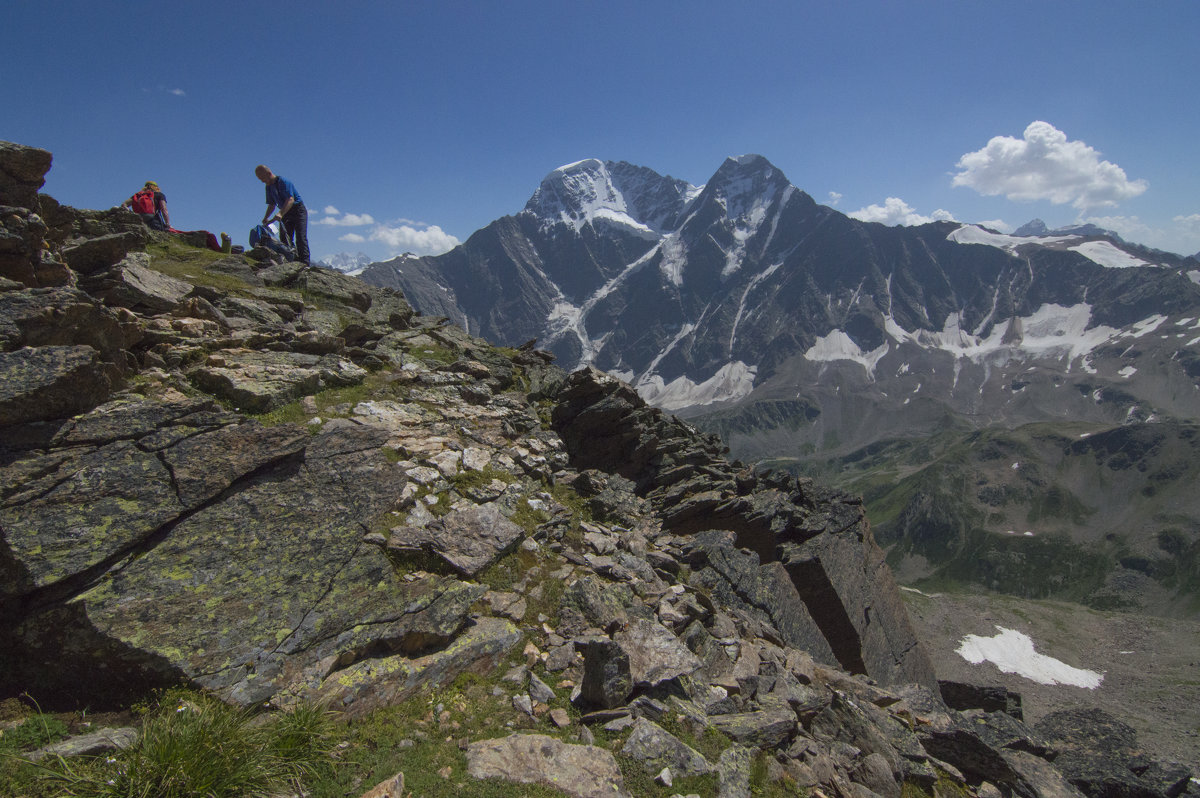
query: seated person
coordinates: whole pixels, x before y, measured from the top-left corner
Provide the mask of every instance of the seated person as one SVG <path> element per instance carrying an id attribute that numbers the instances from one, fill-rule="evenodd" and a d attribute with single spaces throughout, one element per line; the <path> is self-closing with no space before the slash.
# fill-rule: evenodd
<path id="1" fill-rule="evenodd" d="M 142 190 L 138 192 L 122 203 L 122 207 L 128 207 L 140 216 L 145 223 L 153 229 L 166 231 L 170 229 L 170 221 L 165 196 L 159 189 L 158 184 L 154 181 L 146 181 Z"/>

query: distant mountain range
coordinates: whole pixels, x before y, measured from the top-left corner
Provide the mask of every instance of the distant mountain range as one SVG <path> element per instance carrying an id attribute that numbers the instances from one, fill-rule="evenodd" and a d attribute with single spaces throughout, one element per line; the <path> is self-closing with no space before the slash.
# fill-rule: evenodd
<path id="1" fill-rule="evenodd" d="M 364 252 L 353 254 L 346 252 L 341 252 L 332 255 L 328 255 L 318 261 L 318 264 L 344 273 L 356 275 L 372 263 L 372 258 Z"/>
<path id="2" fill-rule="evenodd" d="M 567 368 L 590 364 L 624 378 L 650 402 L 721 434 L 737 456 L 805 470 L 821 469 L 835 482 L 848 463 L 918 473 L 958 443 L 944 440 L 937 448 L 889 444 L 950 434 L 956 441 L 988 427 L 1013 430 L 1027 424 L 1085 423 L 1087 435 L 1121 425 L 1200 416 L 1200 261 L 1142 247 L 1092 225 L 1050 230 L 1038 219 L 1008 235 L 977 225 L 943 221 L 912 228 L 860 222 L 816 202 L 761 155 L 729 158 L 702 187 L 627 163 L 584 160 L 549 173 L 520 213 L 498 219 L 446 254 L 434 257 L 405 256 L 365 268 L 362 280 L 401 289 L 423 313 L 446 316 L 475 334 L 512 346 L 535 339 Z M 933 523 L 919 511 L 927 494 L 917 489 L 887 496 L 892 520 L 904 513 L 905 524 L 882 529 L 896 552 L 929 555 L 909 539 Z M 1009 529 L 989 529 L 986 514 L 957 514 L 959 551 L 970 529 L 1007 536 Z M 1182 516 L 1183 549 L 1200 537 L 1199 508 Z M 1034 536 L 1048 531 L 1047 521 L 1028 527 Z M 1084 504 L 1096 495 L 1082 490 L 1076 498 Z M 1114 569 L 1120 557 L 1115 548 L 1107 560 Z"/>
<path id="3" fill-rule="evenodd" d="M 361 275 L 367 282 L 401 288 L 423 312 L 441 314 L 492 340 L 513 345 L 535 338 L 567 367 L 591 364 L 627 379 L 653 404 L 685 413 L 749 410 L 761 405 L 806 405 L 821 416 L 788 443 L 843 448 L 869 443 L 883 427 L 933 428 L 941 408 L 983 417 L 1040 420 L 1055 413 L 1099 420 L 1166 412 L 1193 416 L 1200 408 L 1195 394 L 1166 387 L 1192 384 L 1200 369 L 1190 332 L 1200 326 L 1200 261 L 1127 244 L 1114 234 L 1090 226 L 1052 231 L 1036 220 L 1011 235 L 953 222 L 899 228 L 860 222 L 813 201 L 764 158 L 753 155 L 730 159 L 700 188 L 631 164 L 588 160 L 562 167 L 546 177 L 520 214 L 499 219 L 444 256 L 406 257 L 371 265 Z M 1043 382 L 1052 393 L 1065 383 L 1086 385 L 1070 402 L 1043 395 Z M 1111 386 L 1107 408 L 1090 397 L 1101 386 Z M 779 441 L 772 432 L 754 451 L 762 453 Z M 833 407 L 857 406 L 850 419 Z"/>

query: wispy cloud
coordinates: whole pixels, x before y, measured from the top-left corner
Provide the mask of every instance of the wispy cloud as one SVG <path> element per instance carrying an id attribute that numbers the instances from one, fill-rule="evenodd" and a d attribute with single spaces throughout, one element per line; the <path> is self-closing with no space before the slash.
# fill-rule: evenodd
<path id="1" fill-rule="evenodd" d="M 830 191 L 828 195 L 828 204 L 832 206 L 836 206 L 840 202 L 843 196 L 840 192 Z"/>
<path id="2" fill-rule="evenodd" d="M 949 212 L 941 209 L 935 210 L 931 216 L 922 215 L 900 198 L 894 197 L 887 197 L 882 205 L 872 204 L 846 215 L 861 221 L 880 223 L 891 226 L 912 226 L 930 223 L 936 221 L 951 221 L 955 217 Z"/>
<path id="3" fill-rule="evenodd" d="M 1146 180 L 1130 180 L 1119 166 L 1100 159 L 1100 153 L 1083 142 L 1068 140 L 1067 135 L 1047 122 L 1034 121 L 1025 130 L 1021 139 L 1005 136 L 992 137 L 984 148 L 963 155 L 956 164 L 958 171 L 953 177 L 953 186 L 966 186 L 986 196 L 1002 195 L 1011 200 L 1048 200 L 1055 204 L 1069 204 L 1080 209 L 1115 206 L 1119 202 L 1142 194 L 1148 187 Z"/>
<path id="4" fill-rule="evenodd" d="M 186 96 L 186 92 L 180 88 L 174 88 L 168 90 L 168 94 L 169 93 L 173 95 L 183 97 L 181 96 Z"/>
<path id="5" fill-rule="evenodd" d="M 356 233 L 348 233 L 339 237 L 339 240 L 352 243 L 364 243 L 367 239 L 363 236 Z"/>

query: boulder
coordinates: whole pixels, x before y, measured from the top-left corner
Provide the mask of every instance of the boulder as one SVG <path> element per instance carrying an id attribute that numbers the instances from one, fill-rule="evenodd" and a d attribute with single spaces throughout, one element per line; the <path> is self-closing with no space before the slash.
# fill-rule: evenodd
<path id="1" fill-rule="evenodd" d="M 45 150 L 0 140 L 0 205 L 7 205 L 30 209 L 35 211 L 39 211 L 38 192 L 44 184 L 44 177 L 51 167 L 52 161 L 52 154 Z"/>
<path id="2" fill-rule="evenodd" d="M 632 731 L 621 749 L 622 754 L 640 763 L 647 772 L 654 773 L 667 767 L 674 776 L 703 775 L 711 771 L 712 767 L 702 755 L 651 721 L 644 718 L 636 718 Z"/>
<path id="3" fill-rule="evenodd" d="M 783 745 L 790 739 L 797 727 L 796 715 L 788 710 L 774 709 L 770 710 L 716 715 L 708 717 L 711 725 L 742 746 L 764 750 L 770 750 Z"/>
<path id="4" fill-rule="evenodd" d="M 701 662 L 672 632 L 656 622 L 647 620 L 635 620 L 613 636 L 613 640 L 624 650 L 629 659 L 630 677 L 636 687 L 653 687 L 667 681 L 692 673 L 701 667 Z"/>
<path id="5" fill-rule="evenodd" d="M 468 774 L 477 779 L 498 779 L 525 784 L 542 784 L 561 791 L 574 798 L 630 798 L 614 756 L 605 749 L 589 745 L 571 745 L 543 735 L 514 734 L 508 737 L 471 743 L 467 749 Z"/>
<path id="6" fill-rule="evenodd" d="M 938 680 L 939 692 L 946 705 L 957 710 L 981 709 L 989 712 L 1000 711 L 1007 713 L 1018 720 L 1023 720 L 1022 699 L 1020 694 L 1013 692 L 1002 686 L 993 686 L 973 684 L 948 680 Z"/>
<path id="7" fill-rule="evenodd" d="M 26 209 L 0 204 L 0 276 L 28 286 L 36 286 L 41 284 L 38 278 L 38 271 L 44 245 L 45 225 L 38 215 Z"/>
<path id="8" fill-rule="evenodd" d="M 149 268 L 150 256 L 143 252 L 131 253 L 110 269 L 102 273 L 94 275 L 80 285 L 109 306 L 118 306 L 149 314 L 166 312 L 175 308 L 194 288 L 191 284 L 171 277 Z"/>
<path id="9" fill-rule="evenodd" d="M 525 534 L 523 529 L 503 515 L 498 505 L 490 503 L 456 510 L 422 527 L 400 527 L 394 530 L 388 546 L 399 553 L 424 552 L 457 573 L 469 578 L 476 576 L 518 545 Z"/>
<path id="10" fill-rule="evenodd" d="M 143 248 L 146 240 L 144 235 L 130 230 L 97 237 L 81 238 L 66 243 L 62 250 L 63 258 L 72 269 L 82 274 L 89 274 L 115 266 L 122 261 L 134 250 Z"/>
<path id="11" fill-rule="evenodd" d="M 630 658 L 625 649 L 617 643 L 605 637 L 588 642 L 584 651 L 584 664 L 581 685 L 580 701 L 586 706 L 610 709 L 624 705 L 633 690 L 633 682 L 630 672 Z"/>
<path id="12" fill-rule="evenodd" d="M 716 766 L 718 777 L 718 798 L 750 798 L 751 794 L 750 782 L 753 766 L 754 750 L 735 744 L 726 749 L 721 755 Z"/>

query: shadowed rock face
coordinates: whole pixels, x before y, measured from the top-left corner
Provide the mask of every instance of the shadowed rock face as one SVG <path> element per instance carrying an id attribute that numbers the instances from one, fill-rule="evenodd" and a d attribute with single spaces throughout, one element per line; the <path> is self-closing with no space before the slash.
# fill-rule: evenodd
<path id="1" fill-rule="evenodd" d="M 552 420 L 576 466 L 617 472 L 632 481 L 662 517 L 664 528 L 678 535 L 709 529 L 729 530 L 733 539 L 707 536 L 693 548 L 696 563 L 712 564 L 709 585 L 723 584 L 772 620 L 792 645 L 801 645 L 829 662 L 887 683 L 913 682 L 934 685 L 933 668 L 918 644 L 880 550 L 873 539 L 858 499 L 814 486 L 811 481 L 774 475 L 758 476 L 742 465 L 725 460 L 718 440 L 697 434 L 683 423 L 647 405 L 627 384 L 591 368 L 572 373 L 558 394 Z M 720 553 L 722 548 L 747 549 L 757 555 L 757 562 Z M 790 584 L 779 584 L 780 575 L 763 566 L 781 564 Z"/>
<path id="2" fill-rule="evenodd" d="M 837 795 L 861 794 L 855 784 L 894 798 L 905 784 L 931 792 L 948 762 L 963 773 L 961 789 L 978 796 L 985 778 L 1005 795 L 1073 795 L 1048 746 L 1013 717 L 946 708 L 856 499 L 813 483 L 728 462 L 721 443 L 644 404 L 627 384 L 588 369 L 568 376 L 535 349 L 501 350 L 439 320 L 415 316 L 403 297 L 326 270 L 183 250 L 187 243 L 144 231 L 156 254 L 124 249 L 131 239 L 87 242 L 129 231 L 127 215 L 76 211 L 42 197 L 50 221 L 30 263 L 58 263 L 62 284 L 0 279 L 0 699 L 30 693 L 45 709 L 126 707 L 155 687 L 186 683 L 243 706 L 325 701 L 356 717 L 472 673 L 504 672 L 528 725 L 570 726 L 573 716 L 549 703 L 567 686 L 584 722 L 633 729 L 623 753 L 665 784 L 676 774 L 711 774 L 728 794 L 747 794 L 752 764 L 761 751 L 778 776 Z M 611 750 L 518 733 L 503 740 L 463 741 L 472 776 L 552 785 L 574 795 L 627 795 Z M 1138 758 L 1111 778 L 1072 749 L 1069 779 L 1090 795 L 1117 798 L 1130 773 L 1156 797 L 1177 798 L 1180 769 Z M 736 743 L 714 763 L 656 724 L 669 716 L 697 740 L 718 732 Z M 1057 740 L 1107 728 L 1106 720 L 1082 714 L 1046 732 Z"/>

